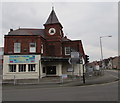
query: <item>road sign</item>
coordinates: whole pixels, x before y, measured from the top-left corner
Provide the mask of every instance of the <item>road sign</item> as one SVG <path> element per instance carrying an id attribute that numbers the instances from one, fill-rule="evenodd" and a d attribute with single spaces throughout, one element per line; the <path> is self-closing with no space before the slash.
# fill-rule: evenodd
<path id="1" fill-rule="evenodd" d="M 79 57 L 79 52 L 71 52 L 71 58 L 79 58 L 80 56 Z"/>
<path id="2" fill-rule="evenodd" d="M 67 74 L 62 74 L 62 79 L 67 79 Z"/>
<path id="3" fill-rule="evenodd" d="M 70 63 L 68 64 L 83 64 L 83 62 L 81 58 L 69 58 L 68 62 Z"/>

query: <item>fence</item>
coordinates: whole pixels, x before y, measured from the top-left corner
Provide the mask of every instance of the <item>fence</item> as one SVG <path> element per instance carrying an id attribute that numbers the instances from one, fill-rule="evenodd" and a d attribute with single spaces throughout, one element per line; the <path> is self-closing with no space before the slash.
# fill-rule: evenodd
<path id="1" fill-rule="evenodd" d="M 21 84 L 59 84 L 68 82 L 78 80 L 80 80 L 80 77 L 74 76 L 76 75 L 72 76 L 67 76 L 67 78 L 62 78 L 62 76 L 57 76 L 51 77 L 53 76 L 40 78 L 39 77 L 32 79 L 34 78 L 24 79 L 20 79 L 15 75 L 0 75 L 1 81 L 2 79 L 2 84 L 10 84 L 14 85 Z M 8 79 L 5 79 L 6 78 Z M 10 78 L 12 79 L 9 79 Z"/>
<path id="2" fill-rule="evenodd" d="M 10 84 L 14 85 L 21 84 L 59 84 L 75 81 L 82 81 L 83 79 L 83 77 L 81 76 L 76 76 L 79 74 L 76 74 L 72 75 L 67 75 L 67 77 L 60 76 L 56 76 L 52 77 L 54 76 L 40 78 L 38 77 L 34 78 L 22 79 L 18 79 L 20 78 L 16 75 L 0 75 L 0 79 L 3 81 L 0 83 L 6 84 Z M 87 79 L 92 77 L 95 76 L 100 76 L 101 75 L 101 71 L 92 71 L 94 72 L 89 73 L 91 72 L 86 72 L 85 75 L 86 80 Z M 12 79 L 9 79 L 10 78 Z"/>

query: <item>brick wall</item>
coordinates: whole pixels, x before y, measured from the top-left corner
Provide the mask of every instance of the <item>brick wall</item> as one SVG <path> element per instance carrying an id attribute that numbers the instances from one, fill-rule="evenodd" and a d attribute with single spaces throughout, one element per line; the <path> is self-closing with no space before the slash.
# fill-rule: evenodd
<path id="1" fill-rule="evenodd" d="M 21 43 L 21 53 L 19 54 L 29 54 L 30 53 L 29 50 L 29 43 L 34 42 L 36 43 L 36 53 L 40 53 L 41 51 L 41 37 L 39 36 L 11 36 L 7 35 L 6 37 L 5 35 L 5 41 L 4 48 L 5 46 L 4 50 L 4 54 L 15 54 L 14 51 L 14 43 L 17 42 Z"/>

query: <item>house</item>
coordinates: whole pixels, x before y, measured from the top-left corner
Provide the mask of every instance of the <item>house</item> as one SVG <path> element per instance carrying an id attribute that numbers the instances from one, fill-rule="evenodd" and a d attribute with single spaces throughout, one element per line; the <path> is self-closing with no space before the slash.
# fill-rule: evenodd
<path id="1" fill-rule="evenodd" d="M 100 70 L 100 61 L 94 61 L 88 64 L 88 68 L 93 68 L 93 70 L 96 70 L 94 71 L 99 70 Z"/>
<path id="2" fill-rule="evenodd" d="M 117 56 L 108 58 L 109 59 L 108 68 L 109 69 L 120 69 L 120 61 L 119 63 L 120 59 L 120 56 Z"/>
<path id="3" fill-rule="evenodd" d="M 112 62 L 113 64 L 113 69 L 120 69 L 120 56 L 115 56 L 117 57 L 114 57 Z"/>
<path id="4" fill-rule="evenodd" d="M 3 71 L 4 79 L 13 79 L 14 77 L 18 79 L 35 79 L 44 77 L 49 76 L 61 76 L 62 74 L 73 75 L 81 76 L 83 68 L 83 64 L 74 64 L 73 66 L 68 62 L 71 57 L 71 51 L 73 51 L 77 52 L 81 54 L 81 57 L 80 57 L 83 61 L 84 64 L 84 59 L 85 55 L 83 47 L 82 42 L 81 40 L 71 40 L 66 37 L 63 32 L 63 27 L 61 23 L 59 21 L 53 8 L 45 24 L 44 25 L 44 29 L 38 29 L 24 28 L 20 28 L 16 30 L 10 29 L 10 30 L 6 36 L 5 34 L 4 47 L 4 58 Z M 71 73 L 70 68 L 74 68 L 74 69 L 73 73 Z"/>

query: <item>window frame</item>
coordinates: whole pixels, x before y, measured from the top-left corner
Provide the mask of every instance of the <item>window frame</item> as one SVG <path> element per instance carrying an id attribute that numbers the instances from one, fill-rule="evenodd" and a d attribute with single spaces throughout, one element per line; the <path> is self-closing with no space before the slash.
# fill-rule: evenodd
<path id="1" fill-rule="evenodd" d="M 71 55 L 71 48 L 70 47 L 65 47 L 65 55 Z M 69 48 L 69 54 L 68 52 L 67 54 L 68 50 L 67 49 Z"/>
<path id="2" fill-rule="evenodd" d="M 26 72 L 26 64 L 18 64 L 18 71 L 21 72 Z"/>
<path id="3" fill-rule="evenodd" d="M 16 72 L 16 64 L 9 64 L 9 72 Z"/>
<path id="4" fill-rule="evenodd" d="M 44 52 L 44 46 L 45 45 L 41 44 L 41 54 L 45 53 Z"/>
<path id="5" fill-rule="evenodd" d="M 14 45 L 14 53 L 20 53 L 21 51 L 21 43 L 17 42 L 15 42 Z"/>
<path id="6" fill-rule="evenodd" d="M 30 42 L 29 45 L 29 52 L 31 53 L 35 53 L 36 51 L 36 42 Z M 34 47 L 33 45 L 34 43 Z M 32 46 L 31 47 L 31 45 L 32 45 Z"/>
<path id="7" fill-rule="evenodd" d="M 28 64 L 28 72 L 35 72 L 36 70 L 36 64 Z M 33 68 L 34 66 L 34 70 Z M 32 65 L 33 65 L 33 66 L 32 67 Z"/>

